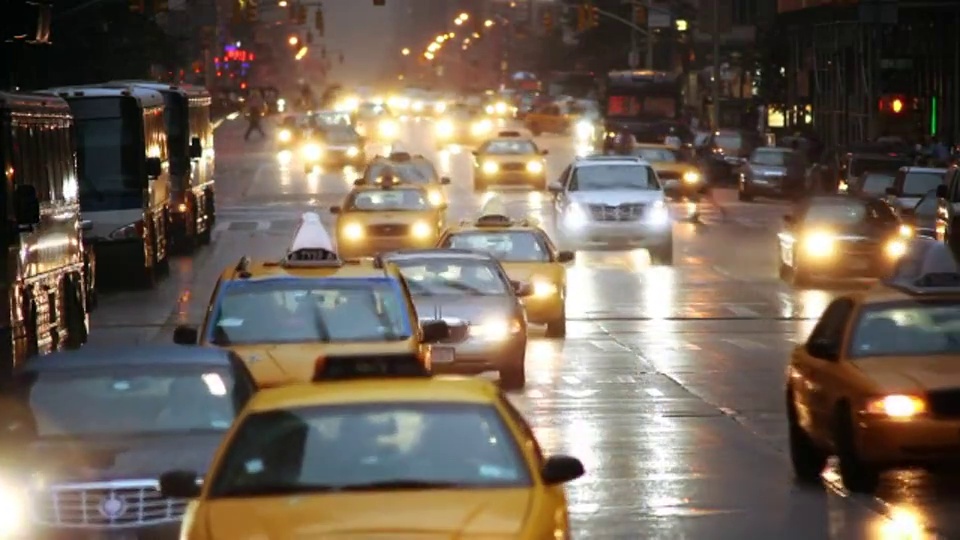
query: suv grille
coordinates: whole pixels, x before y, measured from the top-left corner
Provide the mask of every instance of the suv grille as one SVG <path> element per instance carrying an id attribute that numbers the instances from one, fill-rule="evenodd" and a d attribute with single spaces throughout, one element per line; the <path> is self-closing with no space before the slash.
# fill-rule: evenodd
<path id="1" fill-rule="evenodd" d="M 372 236 L 381 237 L 389 237 L 406 236 L 409 231 L 409 225 L 403 224 L 380 224 L 378 225 L 374 225 L 368 226 L 368 234 Z"/>
<path id="2" fill-rule="evenodd" d="M 616 221 L 636 221 L 640 220 L 643 214 L 645 206 L 644 204 L 622 204 L 620 205 L 589 205 L 590 215 L 594 220 L 607 222 Z"/>
<path id="3" fill-rule="evenodd" d="M 526 166 L 524 163 L 505 163 L 500 167 L 504 171 L 509 171 L 513 172 L 516 171 L 521 171 L 525 170 Z"/>
<path id="4" fill-rule="evenodd" d="M 856 256 L 873 256 L 878 252 L 879 246 L 879 242 L 875 240 L 866 238 L 840 238 L 837 243 L 839 250 L 843 255 Z"/>
<path id="5" fill-rule="evenodd" d="M 100 528 L 120 528 L 176 522 L 181 520 L 187 504 L 186 500 L 162 498 L 156 481 L 134 481 L 130 482 L 110 482 L 63 485 L 56 485 L 33 494 L 33 516 L 35 521 L 43 525 Z"/>

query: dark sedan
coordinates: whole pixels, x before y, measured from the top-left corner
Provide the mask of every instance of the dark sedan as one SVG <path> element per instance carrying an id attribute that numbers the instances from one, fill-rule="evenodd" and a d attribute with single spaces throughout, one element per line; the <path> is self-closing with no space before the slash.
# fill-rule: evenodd
<path id="1" fill-rule="evenodd" d="M 14 475 L 1 485 L 3 501 L 13 501 L 5 510 L 16 522 L 3 530 L 16 529 L 16 538 L 85 540 L 89 538 L 174 540 L 179 537 L 179 529 L 187 501 L 163 498 L 158 490 L 158 475 L 169 469 L 207 469 L 220 442 L 239 411 L 256 390 L 243 362 L 232 353 L 220 349 L 168 345 L 107 348 L 90 347 L 38 357 L 23 365 L 4 389 L 0 425 L 4 435 L 0 457 L 16 465 L 7 469 Z"/>
<path id="2" fill-rule="evenodd" d="M 894 209 L 884 200 L 846 195 L 832 195 L 810 198 L 797 204 L 791 213 L 784 216 L 784 225 L 778 236 L 778 257 L 781 278 L 792 279 L 794 284 L 803 285 L 817 278 L 855 278 L 878 277 L 887 273 L 905 252 L 908 233 Z"/>
<path id="3" fill-rule="evenodd" d="M 793 150 L 775 147 L 762 147 L 755 150 L 741 170 L 738 191 L 738 198 L 742 201 L 752 201 L 755 197 L 790 198 L 800 195 L 804 188 L 804 171 L 795 165 L 796 159 Z"/>

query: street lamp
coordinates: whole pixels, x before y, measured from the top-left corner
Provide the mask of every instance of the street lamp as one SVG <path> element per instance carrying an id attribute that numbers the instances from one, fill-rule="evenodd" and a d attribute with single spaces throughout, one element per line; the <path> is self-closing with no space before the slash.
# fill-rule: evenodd
<path id="1" fill-rule="evenodd" d="M 308 52 L 308 48 L 305 46 L 301 48 L 300 48 L 295 57 L 296 60 L 300 60 L 304 58 Z"/>
<path id="2" fill-rule="evenodd" d="M 404 56 L 409 56 L 411 52 L 409 48 L 404 48 L 401 50 L 401 54 Z"/>
<path id="3" fill-rule="evenodd" d="M 493 26 L 494 25 L 494 21 L 489 19 L 484 22 L 484 27 L 489 28 Z"/>
<path id="4" fill-rule="evenodd" d="M 463 24 L 463 20 L 458 18 L 459 19 L 455 19 L 454 22 L 455 25 L 459 26 Z"/>
<path id="5" fill-rule="evenodd" d="M 432 60 L 436 57 L 435 56 L 432 52 L 427 52 L 425 53 L 424 54 L 424 58 L 426 58 L 428 60 Z"/>
<path id="6" fill-rule="evenodd" d="M 284 8 L 288 6 L 288 2 L 285 0 L 279 0 L 278 5 L 278 7 Z"/>
<path id="7" fill-rule="evenodd" d="M 299 38 L 296 36 L 289 36 L 288 41 L 289 45 L 294 46 L 296 46 L 299 42 Z"/>
<path id="8" fill-rule="evenodd" d="M 461 12 L 463 13 L 460 13 L 458 18 L 463 20 L 464 21 L 470 20 L 469 19 L 469 14 L 465 12 Z"/>

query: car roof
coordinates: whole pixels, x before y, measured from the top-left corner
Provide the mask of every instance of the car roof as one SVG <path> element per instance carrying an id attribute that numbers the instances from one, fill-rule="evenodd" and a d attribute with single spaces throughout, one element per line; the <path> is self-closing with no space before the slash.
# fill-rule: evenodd
<path id="1" fill-rule="evenodd" d="M 247 406 L 252 413 L 312 406 L 404 402 L 491 404 L 496 402 L 499 394 L 495 385 L 481 378 L 467 377 L 440 376 L 417 378 L 393 378 L 333 381 L 311 384 L 301 384 L 265 389 L 257 392 Z"/>
<path id="2" fill-rule="evenodd" d="M 603 156 L 608 159 L 589 158 L 591 157 L 579 159 L 574 162 L 574 167 L 578 168 L 583 167 L 607 166 L 611 165 L 624 166 L 632 166 L 641 165 L 650 166 L 649 162 L 645 160 L 637 158 L 625 157 Z"/>
<path id="3" fill-rule="evenodd" d="M 921 167 L 915 166 L 908 166 L 906 167 L 901 167 L 900 170 L 909 173 L 921 173 L 940 174 L 944 174 L 948 168 Z"/>
<path id="4" fill-rule="evenodd" d="M 404 190 L 419 191 L 425 192 L 428 191 L 428 186 L 424 184 L 401 182 L 397 182 L 389 185 L 385 185 L 377 183 L 365 183 L 353 186 L 350 193 L 351 194 L 358 192 L 379 191 Z"/>
<path id="5" fill-rule="evenodd" d="M 495 142 L 504 142 L 508 143 L 515 142 L 527 142 L 535 145 L 535 141 L 531 138 L 527 137 L 498 137 L 487 140 L 484 144 L 487 144 Z"/>
<path id="6" fill-rule="evenodd" d="M 60 351 L 31 358 L 19 368 L 23 372 L 44 372 L 71 371 L 80 369 L 125 366 L 129 367 L 144 366 L 155 364 L 162 364 L 174 366 L 195 366 L 225 367 L 230 365 L 230 351 L 218 348 L 181 345 L 141 345 L 85 346 L 79 349 Z"/>
<path id="7" fill-rule="evenodd" d="M 108 87 L 100 86 L 79 86 L 61 87 L 44 90 L 43 93 L 56 95 L 68 101 L 76 99 L 131 96 L 137 99 L 142 107 L 164 106 L 164 100 L 161 93 L 152 89 L 137 85 Z"/>
<path id="8" fill-rule="evenodd" d="M 435 248 L 433 249 L 404 250 L 387 253 L 382 256 L 385 259 L 393 261 L 413 260 L 425 258 L 440 259 L 469 259 L 481 261 L 497 261 L 492 255 L 471 250 L 451 248 Z"/>

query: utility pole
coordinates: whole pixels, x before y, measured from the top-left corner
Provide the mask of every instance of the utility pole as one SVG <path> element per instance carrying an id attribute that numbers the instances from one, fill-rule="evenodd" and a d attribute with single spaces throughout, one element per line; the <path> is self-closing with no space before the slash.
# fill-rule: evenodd
<path id="1" fill-rule="evenodd" d="M 711 121 L 713 130 L 719 129 L 719 115 L 720 85 L 721 85 L 720 76 L 720 7 L 718 2 L 714 2 L 713 13 L 713 30 L 712 34 L 713 48 L 713 53 L 712 108 Z"/>
<path id="2" fill-rule="evenodd" d="M 631 45 L 628 60 L 628 64 L 631 69 L 637 69 L 639 62 L 638 39 L 638 33 L 635 29 L 631 28 Z M 631 3 L 631 7 L 632 11 L 631 18 L 632 21 L 637 21 L 640 7 L 637 3 Z"/>

